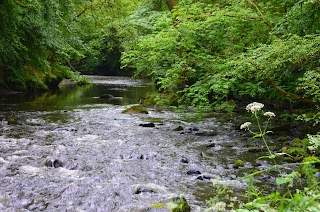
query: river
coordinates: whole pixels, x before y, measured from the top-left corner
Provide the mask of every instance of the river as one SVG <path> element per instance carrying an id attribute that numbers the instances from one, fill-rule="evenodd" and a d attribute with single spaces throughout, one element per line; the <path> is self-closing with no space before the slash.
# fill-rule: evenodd
<path id="1" fill-rule="evenodd" d="M 200 211 L 206 207 L 206 201 L 217 193 L 211 181 L 216 180 L 230 183 L 232 189 L 241 197 L 246 183 L 237 179 L 255 166 L 258 153 L 248 153 L 241 132 L 235 129 L 234 122 L 219 118 L 220 114 L 214 114 L 196 122 L 195 116 L 175 113 L 165 110 L 160 111 L 148 107 L 149 113 L 132 115 L 120 113 L 125 109 L 139 102 L 146 93 L 154 89 L 152 85 L 125 77 L 107 77 L 89 76 L 94 85 L 78 87 L 71 85 L 65 85 L 59 90 L 33 96 L 21 94 L 0 96 L 0 211 L 143 211 L 151 205 L 180 195 L 184 196 L 192 207 L 192 211 Z M 235 170 L 232 164 L 237 158 L 245 161 L 244 167 Z M 116 97 L 113 102 L 98 97 L 104 94 L 110 94 Z M 266 162 L 260 161 L 259 168 L 267 166 Z M 143 127 L 149 123 L 153 123 L 155 127 Z"/>

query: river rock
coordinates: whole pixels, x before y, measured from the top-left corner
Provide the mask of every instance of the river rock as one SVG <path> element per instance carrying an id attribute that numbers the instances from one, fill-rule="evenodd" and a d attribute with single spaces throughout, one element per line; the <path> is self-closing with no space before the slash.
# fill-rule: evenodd
<path id="1" fill-rule="evenodd" d="M 263 150 L 263 148 L 261 147 L 248 147 L 248 152 L 262 152 Z"/>
<path id="2" fill-rule="evenodd" d="M 102 95 L 98 98 L 108 100 L 116 98 L 112 95 L 108 94 L 104 94 Z"/>
<path id="3" fill-rule="evenodd" d="M 212 143 L 205 146 L 208 148 L 212 148 L 216 146 L 216 144 L 214 143 Z"/>
<path id="4" fill-rule="evenodd" d="M 189 159 L 188 159 L 184 157 L 183 158 L 182 157 L 180 161 L 183 163 L 187 163 L 185 164 L 189 163 Z"/>
<path id="5" fill-rule="evenodd" d="M 134 194 L 147 193 L 156 193 L 153 189 L 148 187 L 142 186 L 138 187 L 135 191 Z"/>
<path id="6" fill-rule="evenodd" d="M 167 189 L 163 186 L 151 183 L 146 183 L 148 184 L 135 185 L 134 194 L 149 193 L 165 193 Z"/>
<path id="7" fill-rule="evenodd" d="M 203 131 L 195 133 L 195 135 L 200 136 L 216 136 L 218 133 L 214 130 L 210 130 L 212 131 Z"/>
<path id="8" fill-rule="evenodd" d="M 122 113 L 127 114 L 148 114 L 148 112 L 146 108 L 140 105 L 136 105 L 134 106 L 133 106 L 122 111 Z"/>
<path id="9" fill-rule="evenodd" d="M 56 168 L 63 167 L 63 162 L 61 160 L 55 159 L 48 159 L 46 160 L 44 165 L 48 167 Z"/>
<path id="10" fill-rule="evenodd" d="M 152 128 L 156 126 L 155 125 L 154 123 L 146 123 L 144 124 L 139 124 L 139 126 Z"/>
<path id="11" fill-rule="evenodd" d="M 189 175 L 201 175 L 201 172 L 197 170 L 189 170 L 189 172 L 188 170 L 186 174 Z"/>
<path id="12" fill-rule="evenodd" d="M 181 126 L 179 126 L 174 129 L 172 130 L 175 131 L 183 131 L 185 129 Z"/>
<path id="13" fill-rule="evenodd" d="M 134 154 L 129 156 L 128 159 L 143 160 L 148 160 L 156 158 L 158 154 L 155 152 L 150 152 L 146 154 Z"/>
<path id="14" fill-rule="evenodd" d="M 202 180 L 208 180 L 212 179 L 212 177 L 208 175 L 201 175 L 199 176 L 195 179 L 200 180 L 204 181 Z"/>

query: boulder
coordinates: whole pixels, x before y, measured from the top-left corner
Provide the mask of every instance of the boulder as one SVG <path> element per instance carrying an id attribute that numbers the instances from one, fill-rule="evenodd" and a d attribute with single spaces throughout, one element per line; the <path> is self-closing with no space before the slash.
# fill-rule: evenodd
<path id="1" fill-rule="evenodd" d="M 122 113 L 127 114 L 148 114 L 148 112 L 146 108 L 140 105 L 136 105 L 134 106 L 133 106 L 122 111 Z"/>

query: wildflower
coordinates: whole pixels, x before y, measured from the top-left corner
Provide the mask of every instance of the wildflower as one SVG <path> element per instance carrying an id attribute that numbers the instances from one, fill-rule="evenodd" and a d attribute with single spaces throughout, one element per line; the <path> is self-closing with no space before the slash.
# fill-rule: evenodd
<path id="1" fill-rule="evenodd" d="M 310 134 L 307 135 L 309 140 L 309 145 L 308 147 L 311 152 L 316 152 L 320 145 L 320 137 L 319 133 L 318 135 L 308 135 Z"/>
<path id="2" fill-rule="evenodd" d="M 264 106 L 264 104 L 256 102 L 252 102 L 254 103 L 251 103 L 246 106 L 246 110 L 251 112 L 254 113 L 260 111 Z"/>
<path id="3" fill-rule="evenodd" d="M 243 123 L 240 127 L 240 129 L 249 129 L 249 127 L 251 124 L 251 122 L 247 122 Z"/>
<path id="4" fill-rule="evenodd" d="M 277 116 L 272 112 L 268 111 L 269 112 L 265 112 L 264 115 L 264 116 L 268 116 L 270 118 Z"/>

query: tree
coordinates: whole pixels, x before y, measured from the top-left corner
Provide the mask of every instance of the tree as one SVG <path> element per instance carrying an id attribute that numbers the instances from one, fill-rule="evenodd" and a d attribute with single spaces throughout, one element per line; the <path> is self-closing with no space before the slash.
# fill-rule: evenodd
<path id="1" fill-rule="evenodd" d="M 169 9 L 169 10 L 173 10 L 176 5 L 177 5 L 177 1 L 175 0 L 166 0 L 166 3 Z"/>

